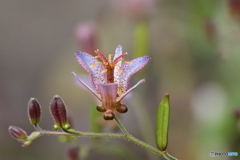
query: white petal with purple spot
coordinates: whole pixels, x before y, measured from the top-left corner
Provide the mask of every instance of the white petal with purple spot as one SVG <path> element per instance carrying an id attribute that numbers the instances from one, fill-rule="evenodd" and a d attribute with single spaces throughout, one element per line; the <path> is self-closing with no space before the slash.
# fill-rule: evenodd
<path id="1" fill-rule="evenodd" d="M 90 74 L 92 81 L 93 85 L 95 88 L 96 90 L 96 83 L 98 82 L 104 84 L 105 82 L 105 74 L 101 73 L 102 70 L 104 70 L 104 68 L 102 64 L 97 64 L 99 61 L 94 57 L 89 54 L 80 51 L 75 53 L 76 58 L 83 68 Z M 91 65 L 95 65 L 94 67 L 90 67 Z"/>
<path id="2" fill-rule="evenodd" d="M 119 86 L 123 87 L 123 92 L 126 92 L 128 90 L 129 86 L 129 81 L 131 76 L 135 73 L 141 69 L 146 65 L 150 58 L 149 56 L 145 56 L 141 57 L 134 59 L 131 61 L 130 60 L 130 64 L 124 64 L 122 68 L 123 70 L 123 71 L 120 75 L 119 80 L 120 78 Z"/>

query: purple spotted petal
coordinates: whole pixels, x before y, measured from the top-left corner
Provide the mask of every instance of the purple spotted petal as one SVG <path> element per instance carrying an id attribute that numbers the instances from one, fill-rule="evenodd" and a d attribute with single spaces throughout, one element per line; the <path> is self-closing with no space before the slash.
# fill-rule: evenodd
<path id="1" fill-rule="evenodd" d="M 117 102 L 119 102 L 132 91 L 140 84 L 146 81 L 143 79 L 139 81 L 139 82 L 129 89 L 123 94 L 118 98 L 117 97 Z"/>
<path id="2" fill-rule="evenodd" d="M 105 110 L 112 110 L 113 112 L 114 107 L 115 107 L 117 95 L 118 85 L 115 83 L 102 84 L 98 83 L 97 85 L 99 90 L 99 92 L 101 96 L 102 101 L 102 105 L 107 109 Z"/>
<path id="3" fill-rule="evenodd" d="M 104 66 L 101 64 L 97 64 L 93 67 L 91 68 L 89 67 L 97 62 L 99 62 L 95 57 L 91 56 L 91 55 L 84 52 L 79 51 L 75 53 L 75 55 L 77 60 L 85 70 L 89 73 L 91 77 L 92 83 L 95 89 L 97 88 L 96 85 L 97 82 L 102 83 L 104 84 L 105 82 L 105 74 L 101 73 L 102 70 L 104 70 Z"/>
<path id="4" fill-rule="evenodd" d="M 102 101 L 100 96 L 97 91 L 93 89 L 90 87 L 79 78 L 75 72 L 72 72 L 72 73 L 79 82 L 90 91 L 101 101 Z"/>
<path id="5" fill-rule="evenodd" d="M 145 56 L 141 57 L 134 59 L 131 61 L 130 60 L 130 64 L 124 64 L 122 67 L 123 71 L 120 76 L 119 88 L 120 87 L 124 88 L 123 89 L 123 93 L 127 91 L 129 87 L 129 81 L 131 76 L 135 73 L 141 69 L 146 65 L 150 58 L 149 56 Z"/>

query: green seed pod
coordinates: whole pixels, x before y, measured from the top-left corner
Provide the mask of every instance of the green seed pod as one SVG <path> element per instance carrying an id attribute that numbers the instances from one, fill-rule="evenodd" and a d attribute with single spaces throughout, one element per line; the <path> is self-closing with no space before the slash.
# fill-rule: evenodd
<path id="1" fill-rule="evenodd" d="M 157 145 L 159 149 L 159 150 L 164 151 L 166 150 L 168 142 L 168 135 L 169 121 L 170 109 L 169 100 L 169 96 L 167 93 L 161 102 L 158 109 L 157 114 L 157 134 L 156 132 Z"/>

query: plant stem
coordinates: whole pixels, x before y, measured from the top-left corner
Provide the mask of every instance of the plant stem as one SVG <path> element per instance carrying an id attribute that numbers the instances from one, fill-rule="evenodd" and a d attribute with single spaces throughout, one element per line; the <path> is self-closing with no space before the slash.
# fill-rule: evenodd
<path id="1" fill-rule="evenodd" d="M 58 135 L 69 136 L 74 136 L 72 135 L 83 137 L 83 136 L 88 137 L 105 137 L 120 138 L 124 138 L 125 136 L 124 134 L 120 134 L 108 133 L 101 133 L 85 132 L 74 131 L 68 130 L 64 130 L 64 132 L 43 130 L 39 131 L 38 132 L 42 135 L 56 135 L 60 136 Z"/>
<path id="2" fill-rule="evenodd" d="M 125 137 L 124 138 L 135 143 L 136 144 L 140 145 L 140 146 L 149 150 L 156 154 L 157 154 L 164 157 L 165 159 L 170 160 L 177 160 L 177 159 L 168 154 L 167 151 L 161 151 L 154 147 L 136 138 L 127 132 L 126 128 L 123 125 L 120 121 L 118 117 L 115 115 L 114 114 L 114 119 L 123 133 L 125 134 Z"/>
<path id="3" fill-rule="evenodd" d="M 64 131 L 53 131 L 43 130 L 38 126 L 35 127 L 40 134 L 41 135 L 52 135 L 61 136 L 59 135 L 66 136 L 74 136 L 84 137 L 82 136 L 89 137 L 104 137 L 117 138 L 121 138 L 126 139 L 135 143 L 148 150 L 153 152 L 154 153 L 163 157 L 168 160 L 176 160 L 178 159 L 173 157 L 166 151 L 161 151 L 158 149 L 140 140 L 128 133 L 126 129 L 123 125 L 119 119 L 116 115 L 114 115 L 114 119 L 117 124 L 123 133 L 100 133 L 86 132 L 82 132 L 71 129 L 68 130 L 64 129 L 62 130 Z"/>

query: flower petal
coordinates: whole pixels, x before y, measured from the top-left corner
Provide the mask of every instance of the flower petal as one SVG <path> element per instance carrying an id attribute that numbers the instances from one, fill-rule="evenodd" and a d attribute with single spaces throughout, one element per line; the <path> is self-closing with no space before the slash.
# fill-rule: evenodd
<path id="1" fill-rule="evenodd" d="M 99 83 L 97 84 L 99 92 L 101 96 L 102 102 L 104 104 L 102 104 L 104 108 L 106 108 L 107 112 L 109 110 L 113 111 L 116 104 L 116 100 L 117 96 L 118 85 L 115 83 L 101 84 Z"/>
<path id="2" fill-rule="evenodd" d="M 119 44 L 115 51 L 115 55 L 113 61 L 122 54 L 122 46 L 120 45 Z"/>
<path id="3" fill-rule="evenodd" d="M 105 74 L 101 73 L 102 70 L 104 70 L 104 66 L 102 64 L 98 64 L 99 62 L 95 57 L 91 56 L 91 55 L 84 52 L 79 51 L 75 53 L 75 55 L 77 60 L 86 71 L 90 74 L 94 88 L 96 89 L 96 84 L 97 82 L 101 83 L 105 83 Z M 94 65 L 93 67 L 89 67 L 92 65 Z"/>
<path id="4" fill-rule="evenodd" d="M 128 64 L 124 64 L 122 68 L 123 70 L 123 71 L 120 75 L 118 86 L 123 88 L 123 93 L 127 91 L 129 87 L 129 81 L 131 76 L 135 73 L 141 69 L 146 65 L 150 58 L 149 56 L 145 56 L 141 57 L 134 59 Z"/>
<path id="5" fill-rule="evenodd" d="M 136 84 L 132 87 L 119 97 L 117 99 L 117 103 L 121 101 L 126 95 L 127 97 L 127 93 L 128 94 L 133 90 L 140 84 L 146 81 L 144 80 L 146 79 L 143 79 L 141 80 Z"/>
<path id="6" fill-rule="evenodd" d="M 90 87 L 86 84 L 80 79 L 79 78 L 75 72 L 72 72 L 72 73 L 80 83 L 84 86 L 90 91 L 101 101 L 102 101 L 100 96 L 97 91 L 96 91 Z"/>
<path id="7" fill-rule="evenodd" d="M 114 82 L 117 83 L 119 83 L 116 81 L 118 81 L 120 73 L 119 70 L 120 69 L 122 65 L 122 61 L 119 61 L 115 67 L 114 70 Z M 121 55 L 122 55 L 122 46 L 120 45 L 116 48 L 115 53 L 115 55 L 113 61 L 118 57 Z"/>

